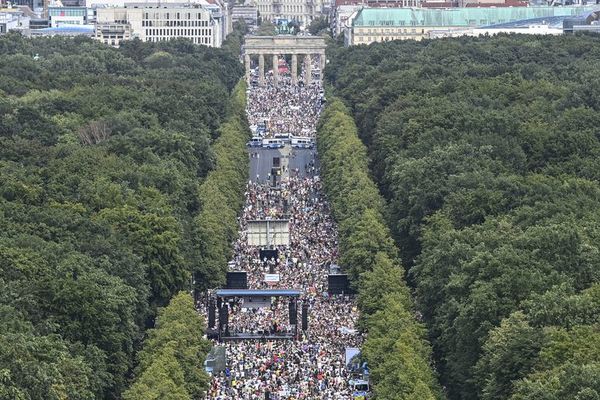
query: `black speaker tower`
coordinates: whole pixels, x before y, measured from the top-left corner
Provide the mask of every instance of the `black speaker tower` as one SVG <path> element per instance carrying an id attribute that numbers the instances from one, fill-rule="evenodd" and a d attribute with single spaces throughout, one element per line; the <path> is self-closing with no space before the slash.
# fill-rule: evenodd
<path id="1" fill-rule="evenodd" d="M 297 323 L 297 310 L 296 299 L 291 298 L 289 302 L 289 321 L 290 325 L 296 325 Z"/>
<path id="2" fill-rule="evenodd" d="M 308 305 L 307 303 L 303 303 L 302 306 L 302 329 L 303 331 L 307 331 L 308 329 Z"/>
<path id="3" fill-rule="evenodd" d="M 216 309 L 216 305 L 214 300 L 212 298 L 209 302 L 208 309 L 208 328 L 211 329 L 215 326 Z"/>

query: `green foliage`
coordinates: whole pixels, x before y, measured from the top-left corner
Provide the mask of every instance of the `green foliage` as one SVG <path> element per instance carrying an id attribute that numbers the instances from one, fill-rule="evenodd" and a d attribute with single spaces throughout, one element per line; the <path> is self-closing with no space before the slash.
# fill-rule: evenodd
<path id="1" fill-rule="evenodd" d="M 270 21 L 262 21 L 259 26 L 254 35 L 259 36 L 272 36 L 276 34 L 276 26 Z"/>
<path id="2" fill-rule="evenodd" d="M 383 293 L 394 293 L 399 297 L 395 298 L 400 301 L 405 309 L 411 309 L 412 305 L 409 289 L 405 284 L 403 271 L 386 253 L 378 252 L 373 258 L 373 265 L 372 269 L 363 273 L 360 280 L 360 290 L 358 294 L 358 304 L 360 308 L 362 319 L 385 309 Z"/>
<path id="3" fill-rule="evenodd" d="M 132 386 L 132 387 L 123 393 L 123 400 L 136 400 L 140 399 L 159 400 L 190 400 L 192 398 L 186 390 L 184 385 L 185 379 L 184 374 L 174 354 L 175 350 L 173 347 L 167 347 L 159 353 L 155 354 L 152 362 L 145 371 Z"/>
<path id="4" fill-rule="evenodd" d="M 543 37 L 510 35 L 482 38 L 463 38 L 419 42 L 398 41 L 341 49 L 331 45 L 326 77 L 354 115 L 360 137 L 367 146 L 373 174 L 388 205 L 384 214 L 415 288 L 417 308 L 423 313 L 443 385 L 452 399 L 514 399 L 597 398 L 597 353 L 584 362 L 566 348 L 550 346 L 558 340 L 549 332 L 556 331 L 575 336 L 597 324 L 597 300 L 587 289 L 599 283 L 598 219 L 600 194 L 599 175 L 600 136 L 596 127 L 600 121 L 599 68 L 595 60 L 600 54 L 600 41 L 595 35 Z M 565 355 L 561 362 L 554 363 L 544 356 L 549 347 Z M 586 335 L 591 345 L 598 345 L 595 335 Z M 561 337 L 560 342 L 579 345 Z"/>
<path id="5" fill-rule="evenodd" d="M 245 115 L 245 82 L 240 81 L 232 94 L 230 115 L 220 128 L 220 136 L 213 146 L 213 150 L 216 155 L 216 167 L 207 177 L 200 187 L 198 196 L 202 209 L 196 218 L 194 222 L 199 258 L 197 262 L 198 267 L 194 270 L 197 287 L 205 289 L 224 284 L 227 264 L 231 256 L 231 244 L 236 236 L 238 227 L 237 216 L 243 206 L 245 185 L 248 179 L 249 162 L 245 145 L 250 135 Z"/>
<path id="6" fill-rule="evenodd" d="M 369 364 L 376 397 L 382 399 L 436 399 L 443 398 L 430 364 L 430 347 L 424 338 L 425 332 L 424 327 L 416 321 L 409 292 L 404 281 L 403 270 L 398 261 L 397 252 L 389 232 L 383 221 L 383 202 L 375 185 L 368 174 L 368 161 L 365 147 L 358 137 L 355 125 L 346 108 L 339 100 L 334 100 L 325 109 L 319 122 L 317 140 L 325 189 L 332 206 L 332 210 L 340 229 L 340 263 L 349 274 L 354 286 L 358 289 L 358 304 L 362 314 L 359 323 L 362 330 L 368 331 L 362 352 Z"/>
<path id="7" fill-rule="evenodd" d="M 513 390 L 513 382 L 524 376 L 532 370 L 535 358 L 542 345 L 543 338 L 541 330 L 531 326 L 522 312 L 516 312 L 503 320 L 499 327 L 490 332 L 489 337 L 483 347 L 483 356 L 479 359 L 475 370 L 478 381 L 481 386 L 481 399 L 492 399 L 509 398 Z"/>
<path id="8" fill-rule="evenodd" d="M 377 398 L 403 400 L 418 399 L 432 400 L 442 398 L 437 387 L 429 362 L 430 358 L 430 349 L 427 342 L 422 339 L 425 333 L 423 326 L 414 322 L 414 316 L 404 306 L 405 299 L 394 293 L 383 295 L 382 304 L 383 308 L 369 317 L 369 333 L 362 350 L 369 363 L 372 379 L 375 384 L 374 391 Z"/>
<path id="9" fill-rule="evenodd" d="M 228 136 L 223 121 L 231 119 L 229 94 L 243 73 L 234 42 L 226 50 L 197 46 L 183 39 L 160 43 L 125 42 L 118 50 L 84 38 L 25 38 L 15 33 L 0 37 L 0 309 L 0 398 L 49 399 L 119 399 L 135 366 L 135 356 L 147 326 L 152 322 L 157 307 L 165 306 L 176 293 L 188 288 L 192 271 L 203 269 L 196 261 L 215 251 L 211 247 L 198 254 L 195 223 L 204 201 L 198 194 L 208 172 L 224 162 L 226 147 L 215 142 L 220 135 Z M 203 373 L 183 362 L 181 367 L 189 396 L 200 394 L 207 380 Z M 246 162 L 246 158 L 230 158 L 231 163 Z M 178 360 L 192 357 L 175 351 Z M 202 357 L 205 347 L 196 352 Z"/>
<path id="10" fill-rule="evenodd" d="M 319 16 L 321 17 L 314 18 L 309 25 L 307 29 L 311 35 L 317 35 L 328 34 L 329 30 L 329 22 L 328 18 L 324 16 Z"/>
<path id="11" fill-rule="evenodd" d="M 139 354 L 139 364 L 136 370 L 137 377 L 134 383 L 123 395 L 124 399 L 136 399 L 147 398 L 154 399 L 171 398 L 175 399 L 184 398 L 202 398 L 210 380 L 204 369 L 203 364 L 211 344 L 203 338 L 205 327 L 202 317 L 196 312 L 192 297 L 187 293 L 181 292 L 172 299 L 167 307 L 159 311 L 155 327 L 149 331 L 143 347 Z"/>

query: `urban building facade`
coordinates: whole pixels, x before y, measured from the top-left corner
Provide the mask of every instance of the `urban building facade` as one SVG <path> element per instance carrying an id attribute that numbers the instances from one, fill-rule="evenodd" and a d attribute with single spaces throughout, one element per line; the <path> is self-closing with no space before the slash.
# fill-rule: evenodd
<path id="1" fill-rule="evenodd" d="M 600 9 L 595 11 L 575 17 L 568 17 L 563 20 L 563 30 L 565 34 L 572 34 L 578 32 L 587 32 L 600 33 Z"/>
<path id="2" fill-rule="evenodd" d="M 38 12 L 42 12 L 43 10 L 44 4 L 44 0 L 12 0 L 11 3 L 12 6 L 24 6 L 29 7 L 30 10 Z"/>
<path id="3" fill-rule="evenodd" d="M 488 7 L 480 8 L 470 7 L 445 9 L 407 8 L 364 8 L 357 11 L 348 19 L 345 29 L 345 42 L 347 46 L 394 40 L 420 40 L 431 37 L 433 32 L 449 32 L 453 30 L 462 30 L 537 18 L 563 16 L 574 16 L 593 11 L 597 6 L 583 6 L 555 7 L 544 6 L 540 7 Z"/>
<path id="4" fill-rule="evenodd" d="M 11 31 L 27 31 L 29 28 L 30 18 L 19 13 L 14 13 L 0 12 L 0 35 L 5 34 Z"/>
<path id="5" fill-rule="evenodd" d="M 275 23 L 281 20 L 286 21 L 297 21 L 300 25 L 307 26 L 315 18 L 322 15 L 323 7 L 323 0 L 255 0 L 255 4 L 258 9 L 259 15 L 262 21 L 270 21 Z"/>
<path id="6" fill-rule="evenodd" d="M 129 3 L 122 7 L 97 8 L 97 18 L 94 38 L 112 46 L 118 46 L 121 41 L 137 38 L 143 41 L 156 42 L 182 37 L 190 39 L 194 43 L 214 47 L 220 47 L 224 38 L 223 20 L 214 16 L 214 12 L 199 4 L 181 3 Z"/>
<path id="7" fill-rule="evenodd" d="M 365 0 L 335 0 L 330 10 L 329 19 L 331 32 L 336 36 L 342 34 L 349 18 L 359 10 L 366 6 Z"/>
<path id="8" fill-rule="evenodd" d="M 60 7 L 50 6 L 48 9 L 48 13 L 49 27 L 58 27 L 66 25 L 86 25 L 94 23 L 94 10 L 90 8 L 74 6 L 66 6 Z"/>
<path id="9" fill-rule="evenodd" d="M 240 21 L 244 21 L 249 27 L 253 27 L 257 26 L 258 22 L 258 9 L 256 6 L 248 5 L 234 5 L 231 10 L 231 18 L 232 22 Z"/>

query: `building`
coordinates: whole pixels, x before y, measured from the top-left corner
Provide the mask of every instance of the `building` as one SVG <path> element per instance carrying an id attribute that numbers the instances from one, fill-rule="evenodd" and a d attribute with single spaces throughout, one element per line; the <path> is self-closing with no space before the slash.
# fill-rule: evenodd
<path id="1" fill-rule="evenodd" d="M 21 13 L 14 13 L 0 12 L 0 35 L 6 34 L 11 31 L 25 31 L 29 30 L 29 26 L 30 18 L 26 16 Z"/>
<path id="2" fill-rule="evenodd" d="M 258 23 L 258 9 L 256 6 L 248 5 L 234 5 L 231 10 L 231 17 L 232 23 L 238 21 L 243 21 L 250 27 L 256 27 Z"/>
<path id="3" fill-rule="evenodd" d="M 332 33 L 336 36 L 340 35 L 343 31 L 347 21 L 355 12 L 362 8 L 394 8 L 417 7 L 421 7 L 425 0 L 333 0 L 329 13 L 330 21 L 330 26 Z M 435 0 L 435 4 L 448 4 L 439 1 Z M 444 7 L 449 7 L 452 5 L 447 5 Z"/>
<path id="4" fill-rule="evenodd" d="M 335 0 L 331 7 L 329 16 L 330 28 L 334 36 L 337 36 L 343 33 L 344 29 L 349 18 L 360 9 L 366 6 L 365 0 Z"/>
<path id="5" fill-rule="evenodd" d="M 49 26 L 54 28 L 66 25 L 86 25 L 94 23 L 94 10 L 89 8 L 76 6 L 68 6 L 70 7 L 63 6 L 59 7 L 55 6 L 50 6 L 48 9 L 48 14 Z"/>
<path id="6" fill-rule="evenodd" d="M 94 33 L 94 27 L 91 25 L 72 25 L 67 24 L 57 27 L 53 27 L 33 29 L 29 32 L 31 36 L 69 36 L 67 37 L 82 36 L 93 37 Z"/>
<path id="7" fill-rule="evenodd" d="M 585 14 L 575 17 L 568 17 L 563 20 L 563 32 L 566 34 L 572 34 L 578 32 L 589 32 L 600 33 L 600 10 L 596 11 Z"/>
<path id="8" fill-rule="evenodd" d="M 95 39 L 117 47 L 121 41 L 137 38 L 143 41 L 156 42 L 182 37 L 190 39 L 194 43 L 214 47 L 220 47 L 224 38 L 223 33 L 222 20 L 214 17 L 213 12 L 199 4 L 187 3 L 129 3 L 122 7 L 97 8 L 95 32 Z"/>
<path id="9" fill-rule="evenodd" d="M 345 27 L 345 45 L 351 45 L 366 44 L 383 41 L 408 39 L 419 40 L 430 37 L 430 31 L 440 31 L 465 30 L 523 20 L 559 16 L 575 16 L 590 12 L 599 6 L 545 7 L 489 7 L 481 8 L 469 7 L 445 9 L 407 8 L 364 8 L 358 11 L 350 18 Z"/>
<path id="10" fill-rule="evenodd" d="M 365 0 L 366 7 L 373 8 L 396 8 L 415 7 L 419 7 L 421 3 L 421 0 Z"/>
<path id="11" fill-rule="evenodd" d="M 313 19 L 322 15 L 323 7 L 323 0 L 255 0 L 254 3 L 257 7 L 262 21 L 270 21 L 276 23 L 285 23 L 293 21 L 297 22 L 302 26 L 308 26 Z"/>
<path id="12" fill-rule="evenodd" d="M 544 24 L 537 24 L 518 26 L 506 26 L 496 25 L 489 27 L 439 31 L 433 30 L 429 32 L 429 38 L 433 39 L 440 38 L 468 36 L 491 36 L 499 34 L 521 34 L 544 35 L 562 35 L 563 31 L 561 27 L 557 27 L 552 24 L 542 23 Z"/>
<path id="13" fill-rule="evenodd" d="M 26 6 L 33 11 L 40 12 L 43 10 L 44 4 L 44 0 L 13 0 L 10 2 L 12 6 Z"/>

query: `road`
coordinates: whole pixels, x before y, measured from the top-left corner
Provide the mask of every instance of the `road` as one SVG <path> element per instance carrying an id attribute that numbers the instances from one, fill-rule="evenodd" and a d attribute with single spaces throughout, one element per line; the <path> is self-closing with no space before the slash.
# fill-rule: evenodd
<path id="1" fill-rule="evenodd" d="M 252 148 L 248 148 L 250 160 L 250 179 L 255 182 L 261 181 L 265 181 L 270 178 L 271 169 L 273 166 L 273 159 L 279 157 L 281 165 L 285 171 L 293 171 L 297 168 L 300 176 L 306 176 L 305 166 L 315 161 L 316 150 L 312 149 L 293 149 L 288 144 L 284 148 L 278 149 Z"/>

